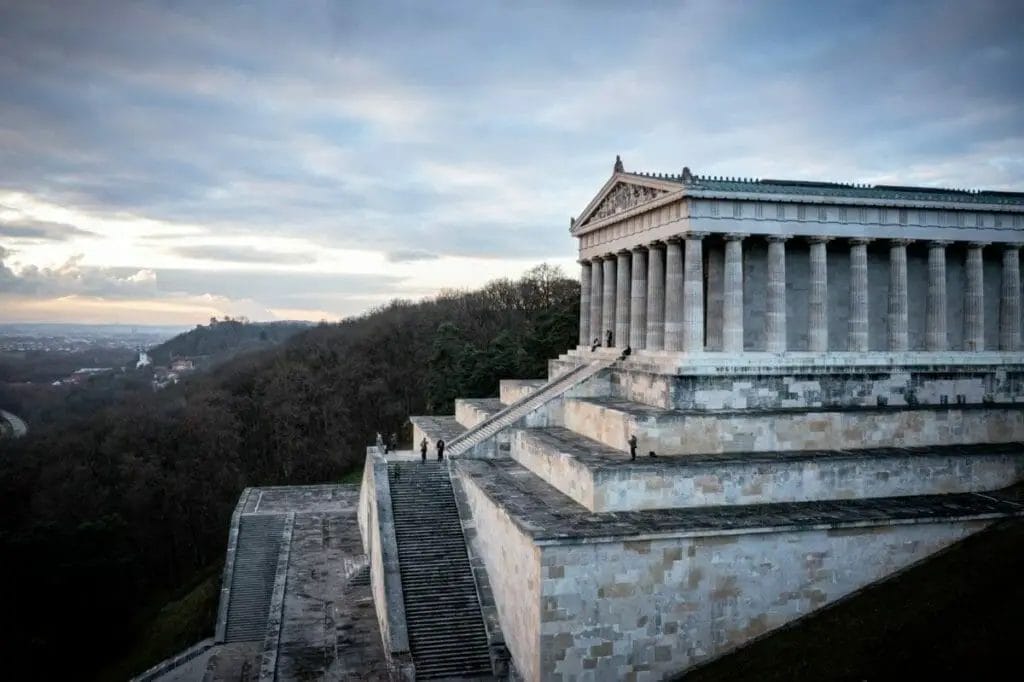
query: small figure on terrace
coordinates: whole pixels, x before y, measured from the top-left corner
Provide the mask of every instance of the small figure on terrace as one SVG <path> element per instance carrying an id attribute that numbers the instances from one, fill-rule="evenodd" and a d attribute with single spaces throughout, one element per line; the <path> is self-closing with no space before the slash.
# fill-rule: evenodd
<path id="1" fill-rule="evenodd" d="M 631 348 L 628 344 L 619 356 L 618 360 L 623 360 L 630 355 L 631 355 Z"/>
<path id="2" fill-rule="evenodd" d="M 381 433 L 378 431 L 376 434 L 375 444 L 379 452 L 386 452 L 386 450 Z"/>
<path id="3" fill-rule="evenodd" d="M 609 348 L 613 346 L 613 340 L 614 336 L 613 334 L 613 330 L 609 329 L 606 332 L 606 339 L 605 346 Z"/>
<path id="4" fill-rule="evenodd" d="M 437 461 L 441 462 L 444 458 L 444 453 L 445 443 L 443 439 L 439 439 L 436 444 L 437 454 Z"/>
<path id="5" fill-rule="evenodd" d="M 421 462 L 425 463 L 426 459 L 427 452 L 428 446 L 428 441 L 425 436 L 421 441 L 420 444 L 421 458 Z"/>
<path id="6" fill-rule="evenodd" d="M 628 444 L 630 449 L 631 460 L 635 462 L 636 456 L 636 452 L 638 444 L 638 441 L 635 434 L 631 434 L 628 440 Z"/>
<path id="7" fill-rule="evenodd" d="M 390 437 L 390 449 L 392 452 L 396 452 L 398 448 L 397 435 L 393 432 Z"/>
<path id="8" fill-rule="evenodd" d="M 591 345 L 590 350 L 592 352 L 594 352 L 599 345 L 600 347 L 600 341 L 599 337 L 595 337 Z"/>

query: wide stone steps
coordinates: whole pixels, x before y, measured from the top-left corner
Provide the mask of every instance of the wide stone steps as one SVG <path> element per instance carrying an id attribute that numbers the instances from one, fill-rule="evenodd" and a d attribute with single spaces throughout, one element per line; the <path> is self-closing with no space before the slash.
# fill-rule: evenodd
<path id="1" fill-rule="evenodd" d="M 446 465 L 421 462 L 391 462 L 388 467 L 395 529 L 409 641 L 417 679 L 470 678 L 491 677 L 492 669 L 487 637 L 476 589 L 476 585 L 467 553 L 459 515 Z"/>
<path id="2" fill-rule="evenodd" d="M 482 421 L 448 443 L 447 452 L 454 457 L 471 449 L 550 401 L 558 397 L 616 362 L 615 358 L 597 360 L 580 365 L 549 381 L 537 390 Z"/>
<path id="3" fill-rule="evenodd" d="M 225 632 L 225 642 L 260 641 L 264 639 L 285 521 L 285 515 L 258 515 L 244 514 L 240 517 L 234 564 L 231 580 Z"/>
<path id="4" fill-rule="evenodd" d="M 649 457 L 640 451 L 635 462 L 627 454 L 562 427 L 537 429 L 518 429 L 512 436 L 511 458 L 591 511 L 598 512 L 878 498 L 987 491 L 1003 487 L 1009 481 L 1024 480 L 1024 443 L 908 448 L 871 448 L 841 451 L 758 452 Z"/>

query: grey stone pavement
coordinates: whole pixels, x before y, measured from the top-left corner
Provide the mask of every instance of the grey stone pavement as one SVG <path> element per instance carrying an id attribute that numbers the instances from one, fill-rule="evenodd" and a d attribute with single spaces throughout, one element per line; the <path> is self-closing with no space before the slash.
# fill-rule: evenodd
<path id="1" fill-rule="evenodd" d="M 283 617 L 277 647 L 276 680 L 314 680 L 325 681 L 389 679 L 371 592 L 368 561 L 363 552 L 357 518 L 359 485 L 320 485 L 316 486 L 272 487 L 254 489 L 246 500 L 242 514 L 295 514 L 282 608 Z M 261 656 L 268 656 L 267 642 L 219 644 L 196 658 L 156 678 L 163 682 L 249 682 L 259 679 Z"/>

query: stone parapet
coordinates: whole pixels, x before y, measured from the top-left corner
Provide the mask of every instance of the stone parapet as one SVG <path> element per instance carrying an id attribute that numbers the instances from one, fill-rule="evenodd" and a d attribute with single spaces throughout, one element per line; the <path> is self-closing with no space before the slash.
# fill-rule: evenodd
<path id="1" fill-rule="evenodd" d="M 365 553 L 369 556 L 371 583 L 380 631 L 388 661 L 397 668 L 404 668 L 410 653 L 404 602 L 386 461 L 374 446 L 368 449 L 360 492 L 358 519 Z"/>

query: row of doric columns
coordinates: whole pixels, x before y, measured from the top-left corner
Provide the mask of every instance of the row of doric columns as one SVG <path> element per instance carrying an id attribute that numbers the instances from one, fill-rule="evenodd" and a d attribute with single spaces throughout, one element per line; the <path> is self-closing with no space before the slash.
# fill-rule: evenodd
<path id="1" fill-rule="evenodd" d="M 607 342 L 607 331 L 613 332 L 613 346 L 643 349 L 693 352 L 705 350 L 705 308 L 702 234 L 687 235 L 582 262 L 581 283 L 580 345 Z M 734 354 L 744 349 L 744 293 L 743 240 L 747 235 L 729 234 L 725 236 L 724 262 L 721 272 L 713 259 L 709 278 L 721 283 L 721 299 L 708 300 L 708 314 L 722 317 L 721 335 L 708 344 Z M 786 281 L 786 236 L 769 236 L 768 245 L 766 296 L 764 323 L 765 351 L 784 352 L 787 346 Z M 907 252 L 908 239 L 889 240 L 889 281 L 887 307 L 888 351 L 909 350 L 909 328 Z M 868 238 L 853 238 L 849 240 L 850 269 L 848 335 L 847 350 L 861 352 L 869 350 Z M 808 349 L 819 352 L 829 351 L 827 237 L 809 239 Z M 952 242 L 934 241 L 928 243 L 928 270 L 925 345 L 928 351 L 947 351 L 946 248 Z M 1018 245 L 1004 245 L 1000 304 L 999 350 L 1021 350 L 1021 288 Z M 969 242 L 965 264 L 964 318 L 964 350 L 984 350 L 984 287 L 982 251 L 986 244 Z"/>

